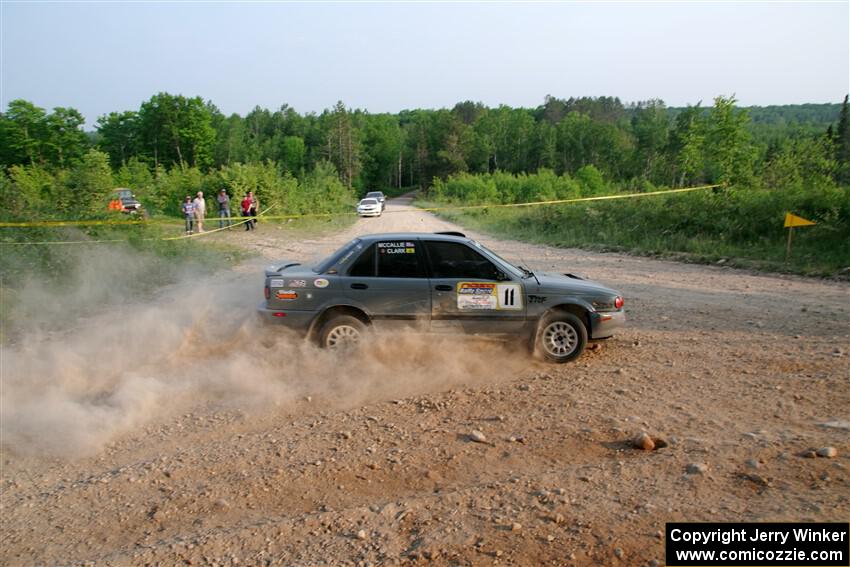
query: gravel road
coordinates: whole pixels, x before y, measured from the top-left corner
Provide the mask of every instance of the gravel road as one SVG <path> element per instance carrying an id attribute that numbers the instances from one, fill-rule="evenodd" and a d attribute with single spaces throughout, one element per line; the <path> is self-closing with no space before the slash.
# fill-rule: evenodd
<path id="1" fill-rule="evenodd" d="M 850 308 L 848 284 L 526 244 L 471 234 L 501 254 L 541 270 L 579 273 L 624 291 L 629 320 L 626 330 L 572 364 L 554 366 L 531 360 L 520 351 L 498 343 L 394 337 L 353 358 L 340 360 L 286 335 L 263 342 L 250 314 L 261 298 L 260 266 L 275 258 L 305 259 L 326 253 L 355 235 L 374 232 L 464 230 L 396 199 L 381 218 L 363 219 L 340 233 L 294 240 L 289 230 L 261 222 L 256 233 L 237 231 L 213 235 L 259 251 L 261 256 L 223 275 L 183 281 L 153 297 L 139 299 L 132 318 L 95 314 L 60 339 L 38 337 L 3 352 L 0 561 L 4 565 L 61 564 L 134 565 L 392 565 L 416 562 L 438 565 L 663 565 L 663 529 L 667 521 L 847 521 L 850 508 Z M 641 431 L 666 443 L 652 452 L 633 448 L 631 441 Z M 825 447 L 837 449 L 835 458 L 814 457 L 807 452 Z"/>

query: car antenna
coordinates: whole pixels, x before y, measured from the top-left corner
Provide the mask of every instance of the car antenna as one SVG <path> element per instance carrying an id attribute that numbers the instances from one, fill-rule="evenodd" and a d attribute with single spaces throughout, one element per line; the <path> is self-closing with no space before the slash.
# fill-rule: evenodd
<path id="1" fill-rule="evenodd" d="M 523 264 L 523 269 L 530 274 L 534 278 L 538 285 L 539 287 L 541 284 L 534 271 L 531 270 L 529 265 L 524 258 L 521 252 L 519 254 L 521 260 Z"/>

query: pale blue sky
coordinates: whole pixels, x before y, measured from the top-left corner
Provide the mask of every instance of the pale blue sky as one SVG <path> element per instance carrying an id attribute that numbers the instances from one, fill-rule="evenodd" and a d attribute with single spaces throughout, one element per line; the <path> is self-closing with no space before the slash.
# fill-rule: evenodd
<path id="1" fill-rule="evenodd" d="M 782 2 L 504 3 L 382 3 L 14 2 L 2 0 L 2 58 L 0 103 L 4 111 L 10 99 L 25 98 L 43 107 L 70 106 L 82 111 L 91 126 L 100 114 L 135 108 L 159 91 L 209 98 L 224 112 L 245 114 L 256 105 L 274 109 L 286 102 L 300 112 L 321 111 L 341 99 L 349 106 L 377 112 L 446 107 L 468 98 L 491 105 L 537 106 L 548 93 L 559 97 L 611 95 L 628 102 L 659 97 L 671 106 L 710 100 L 718 94 L 736 94 L 742 105 L 840 101 L 850 88 L 850 15 L 847 3 Z"/>

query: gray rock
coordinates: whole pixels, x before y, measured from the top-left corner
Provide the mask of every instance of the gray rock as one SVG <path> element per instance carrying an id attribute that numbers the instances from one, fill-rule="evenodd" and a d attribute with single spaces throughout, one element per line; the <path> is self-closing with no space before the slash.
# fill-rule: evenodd
<path id="1" fill-rule="evenodd" d="M 691 475 L 698 474 L 702 475 L 706 473 L 708 469 L 707 465 L 700 463 L 689 463 L 686 468 L 686 472 Z"/>
<path id="2" fill-rule="evenodd" d="M 850 431 L 850 421 L 837 420 L 835 421 L 823 422 L 818 424 L 820 427 L 832 429 L 838 429 L 848 431 Z"/>
<path id="3" fill-rule="evenodd" d="M 816 453 L 818 457 L 829 458 L 834 458 L 838 455 L 836 447 L 823 447 L 818 449 Z"/>
<path id="4" fill-rule="evenodd" d="M 474 442 L 481 443 L 487 443 L 486 436 L 480 431 L 476 430 L 472 430 L 469 435 L 469 439 Z"/>

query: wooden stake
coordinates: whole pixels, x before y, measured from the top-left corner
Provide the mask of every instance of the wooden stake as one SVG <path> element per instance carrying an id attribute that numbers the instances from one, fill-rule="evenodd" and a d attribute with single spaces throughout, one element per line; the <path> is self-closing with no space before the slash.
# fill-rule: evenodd
<path id="1" fill-rule="evenodd" d="M 789 261 L 791 253 L 792 238 L 793 232 L 793 227 L 788 227 L 788 236 L 786 248 L 785 263 Z"/>

